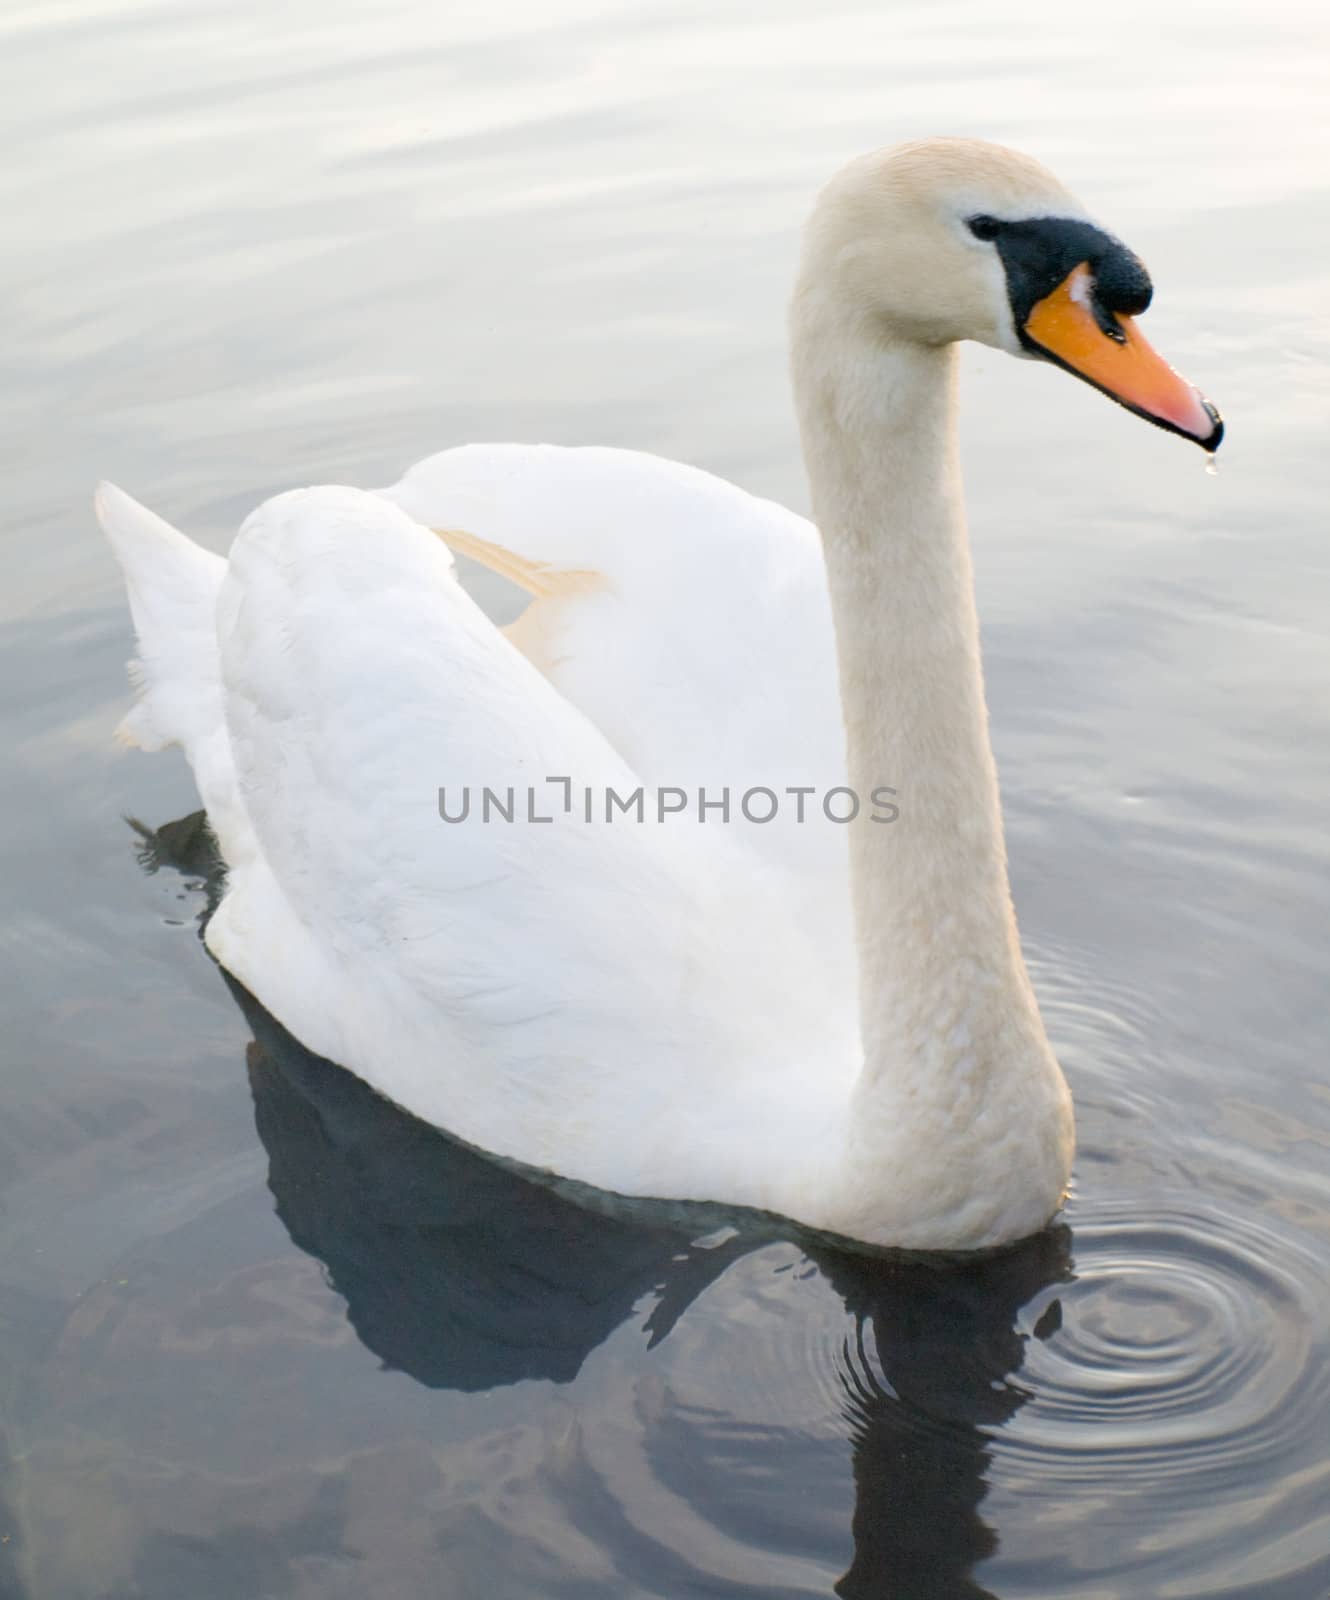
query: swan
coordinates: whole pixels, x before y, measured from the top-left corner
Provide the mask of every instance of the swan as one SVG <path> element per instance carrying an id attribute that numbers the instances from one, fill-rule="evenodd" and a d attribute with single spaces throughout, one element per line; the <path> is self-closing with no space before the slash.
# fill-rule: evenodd
<path id="1" fill-rule="evenodd" d="M 139 651 L 124 739 L 147 750 L 183 745 L 227 867 L 226 890 L 205 934 L 212 955 L 308 1048 L 352 1069 L 390 1101 L 485 1152 L 609 1192 L 752 1207 L 869 1246 L 951 1251 L 1002 1246 L 1042 1229 L 1064 1202 L 1073 1158 L 1073 1108 L 1027 977 L 1011 905 L 957 458 L 957 345 L 967 339 L 1065 368 L 1147 419 L 1214 451 L 1223 431 L 1218 412 L 1151 349 L 1134 321 L 1152 297 L 1146 268 L 1032 158 L 980 141 L 931 138 L 860 157 L 830 180 L 807 223 L 790 318 L 793 384 L 816 525 L 694 468 L 620 449 L 469 445 L 428 458 L 385 491 L 319 486 L 275 496 L 245 519 L 226 559 L 205 551 L 112 485 L 99 487 L 96 510 L 124 571 Z M 459 585 L 454 552 L 480 560 L 527 591 L 528 607 L 510 629 L 496 627 Z"/>

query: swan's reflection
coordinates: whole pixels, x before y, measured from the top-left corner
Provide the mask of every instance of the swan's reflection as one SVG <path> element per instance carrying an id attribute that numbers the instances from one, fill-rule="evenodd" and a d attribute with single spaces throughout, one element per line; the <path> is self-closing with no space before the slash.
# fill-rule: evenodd
<path id="1" fill-rule="evenodd" d="M 795 1239 L 842 1301 L 854 1324 L 838 1373 L 853 1442 L 854 1558 L 835 1591 L 848 1600 L 958 1600 L 992 1595 L 972 1574 L 999 1541 L 981 1514 L 992 1432 L 1014 1416 L 1026 1397 L 1014 1378 L 1024 1359 L 1021 1311 L 1041 1291 L 1070 1277 L 1069 1231 L 1059 1227 L 998 1256 L 953 1264 L 866 1258 L 751 1220 L 718 1244 L 696 1241 L 718 1219 L 709 1209 L 626 1202 L 604 1213 L 496 1164 L 393 1108 L 355 1077 L 306 1051 L 243 990 L 231 985 L 256 1036 L 249 1057 L 257 1127 L 270 1159 L 269 1180 L 280 1217 L 296 1244 L 323 1262 L 361 1341 L 387 1365 L 430 1387 L 474 1391 L 536 1378 L 572 1381 L 588 1355 L 649 1296 L 656 1301 L 644 1325 L 655 1343 L 665 1338 L 696 1298 L 738 1259 L 780 1237 Z M 194 872 L 206 866 L 195 831 L 184 830 Z M 1032 1331 L 1038 1336 L 1057 1321 L 1055 1301 Z M 159 831 L 153 865 L 173 860 Z"/>
<path id="2" fill-rule="evenodd" d="M 657 1341 L 704 1288 L 756 1242 L 742 1237 L 710 1250 L 695 1245 L 689 1233 L 649 1214 L 626 1217 L 598 1214 L 493 1162 L 391 1106 L 355 1077 L 306 1051 L 247 994 L 232 985 L 256 1036 L 248 1057 L 257 1128 L 270 1157 L 269 1181 L 281 1219 L 297 1245 L 324 1262 L 361 1340 L 386 1363 L 431 1387 L 473 1391 L 538 1377 L 564 1383 L 575 1378 L 586 1356 L 628 1317 L 644 1292 L 663 1291 L 650 1325 Z"/>
<path id="3" fill-rule="evenodd" d="M 655 1343 L 735 1260 L 772 1240 L 771 1231 L 739 1232 L 720 1245 L 697 1244 L 679 1208 L 640 1203 L 617 1215 L 597 1213 L 446 1138 L 387 1104 L 353 1076 L 307 1053 L 251 1000 L 237 991 L 257 1037 L 249 1062 L 258 1130 L 270 1156 L 269 1180 L 281 1218 L 297 1245 L 323 1261 L 361 1340 L 385 1363 L 432 1387 L 474 1390 L 535 1378 L 569 1382 L 587 1357 L 650 1294 L 656 1298 L 647 1326 Z M 995 1550 L 998 1538 L 980 1516 L 989 1456 L 988 1432 L 1014 1415 L 1025 1397 L 1012 1378 L 1023 1362 L 1025 1337 L 1016 1320 L 1035 1293 L 1069 1276 L 1068 1230 L 1058 1228 L 996 1258 L 949 1266 L 867 1259 L 801 1240 L 802 1248 L 843 1300 L 857 1330 L 841 1366 L 846 1413 L 852 1428 L 856 1493 L 853 1563 L 836 1587 L 840 1596 L 936 1600 L 989 1595 L 972 1575 L 975 1564 Z"/>
<path id="4" fill-rule="evenodd" d="M 895 1600 L 954 1600 L 991 1595 L 972 1575 L 975 1564 L 996 1551 L 999 1538 L 978 1512 L 986 1491 L 990 1432 L 1013 1417 L 1029 1395 L 1013 1378 L 1023 1363 L 1026 1335 L 1016 1326 L 1023 1307 L 1043 1288 L 1071 1278 L 1070 1230 L 1059 1225 L 999 1257 L 951 1267 L 916 1264 L 904 1268 L 811 1252 L 853 1316 L 862 1338 L 871 1337 L 879 1379 L 867 1363 L 847 1363 L 846 1386 L 854 1428 L 854 1562 L 835 1588 L 846 1600 L 890 1596 Z M 1060 1323 L 1060 1308 L 1054 1300 L 1031 1331 L 1043 1338 Z"/>

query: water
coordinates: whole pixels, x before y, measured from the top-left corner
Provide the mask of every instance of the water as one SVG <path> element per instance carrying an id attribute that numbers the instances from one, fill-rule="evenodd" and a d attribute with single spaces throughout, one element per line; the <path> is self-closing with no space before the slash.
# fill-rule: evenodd
<path id="1" fill-rule="evenodd" d="M 6 1035 L 0 1195 L 0 1594 L 34 1600 L 635 1596 L 1322 1600 L 1330 1586 L 1330 1092 L 1325 1065 L 1326 694 L 1327 23 L 1311 5 L 1119 6 L 1110 14 L 1025 0 L 827 8 L 576 1 L 549 7 L 13 0 L 0 20 L 4 134 L 0 423 L 7 439 L 0 788 Z M 114 749 L 129 638 L 118 581 L 87 510 L 92 480 L 108 474 L 216 547 L 262 494 L 312 480 L 379 483 L 446 442 L 501 437 L 625 443 L 683 457 L 804 506 L 780 337 L 797 223 L 818 180 L 862 147 L 937 130 L 993 136 L 1043 156 L 1153 267 L 1150 339 L 1224 410 L 1224 476 L 1204 480 L 1191 451 L 1054 372 L 974 350 L 965 363 L 965 461 L 1015 889 L 1036 988 L 1078 1101 L 1081 1152 L 1067 1225 L 1003 1259 L 958 1270 L 857 1260 L 806 1241 L 672 1208 L 597 1215 L 511 1175 L 394 1114 L 239 1005 L 196 941 L 197 877 L 144 868 L 129 814 L 153 828 L 194 810 L 183 763 Z M 188 827 L 156 850 L 197 868 Z"/>

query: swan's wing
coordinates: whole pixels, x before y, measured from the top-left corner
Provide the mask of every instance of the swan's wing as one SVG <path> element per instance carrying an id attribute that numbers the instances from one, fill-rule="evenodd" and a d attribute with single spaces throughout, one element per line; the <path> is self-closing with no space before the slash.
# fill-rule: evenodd
<path id="1" fill-rule="evenodd" d="M 600 798 L 608 786 L 628 796 L 641 780 L 598 730 L 498 632 L 458 585 L 444 544 L 383 499 L 352 490 L 320 488 L 277 497 L 249 517 L 236 542 L 216 610 L 221 686 L 236 780 L 257 844 L 257 858 L 236 868 L 207 938 L 217 957 L 311 1048 L 349 1065 L 397 1103 L 485 1148 L 634 1192 L 680 1192 L 681 1143 L 697 1137 L 699 1095 L 721 1101 L 741 1088 L 759 1105 L 749 1074 L 771 1075 L 771 1114 L 789 1116 L 777 1084 L 808 1085 L 808 1051 L 826 1051 L 826 989 L 808 978 L 808 935 L 791 920 L 778 874 L 740 865 L 722 830 L 604 818 Z M 553 804 L 547 776 L 570 778 L 578 802 L 570 815 Z M 512 822 L 482 812 L 483 790 L 515 800 Z M 468 790 L 472 808 L 465 825 L 440 819 L 439 788 L 456 816 Z M 536 812 L 554 822 L 529 821 L 527 788 L 535 786 Z M 579 796 L 588 788 L 596 798 L 588 823 Z"/>
<path id="2" fill-rule="evenodd" d="M 554 685 L 592 720 L 618 752 L 652 785 L 731 790 L 734 805 L 748 788 L 831 787 L 844 782 L 845 759 L 827 586 L 817 532 L 805 519 L 704 472 L 647 454 L 614 449 L 482 444 L 448 451 L 421 462 L 384 494 L 424 525 L 529 590 L 534 599 L 511 636 Z M 743 837 L 759 854 L 807 869 L 843 876 L 845 843 L 833 824 L 781 826 L 748 827 Z"/>

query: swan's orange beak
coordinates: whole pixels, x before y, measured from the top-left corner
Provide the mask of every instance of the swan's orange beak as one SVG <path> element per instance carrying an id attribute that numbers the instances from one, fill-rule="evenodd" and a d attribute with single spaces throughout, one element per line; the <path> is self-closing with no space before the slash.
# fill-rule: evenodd
<path id="1" fill-rule="evenodd" d="M 1223 422 L 1217 409 L 1160 357 L 1138 331 L 1134 318 L 1103 311 L 1096 305 L 1091 267 L 1086 262 L 1075 267 L 1055 290 L 1033 306 L 1022 329 L 1025 344 L 1098 388 L 1129 409 L 1157 425 L 1198 442 L 1205 450 L 1214 451 L 1223 437 Z"/>

